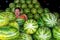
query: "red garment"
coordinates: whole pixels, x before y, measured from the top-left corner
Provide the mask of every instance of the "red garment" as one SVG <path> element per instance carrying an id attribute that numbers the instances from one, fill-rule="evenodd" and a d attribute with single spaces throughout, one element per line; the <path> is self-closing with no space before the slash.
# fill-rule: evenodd
<path id="1" fill-rule="evenodd" d="M 21 16 L 16 16 L 16 18 L 20 18 L 26 20 L 26 19 L 25 15 L 19 15 Z"/>

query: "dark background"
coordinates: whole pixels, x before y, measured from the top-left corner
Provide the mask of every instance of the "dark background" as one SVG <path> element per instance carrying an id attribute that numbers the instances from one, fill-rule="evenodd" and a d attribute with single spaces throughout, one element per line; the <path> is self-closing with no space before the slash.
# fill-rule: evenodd
<path id="1" fill-rule="evenodd" d="M 9 8 L 9 3 L 13 2 L 15 0 L 0 0 L 0 10 L 5 10 L 8 6 Z"/>
<path id="2" fill-rule="evenodd" d="M 55 12 L 53 11 L 58 12 L 60 13 L 60 1 L 58 0 L 39 0 L 41 1 L 38 0 L 43 8 L 49 8 L 51 12 Z"/>
<path id="3" fill-rule="evenodd" d="M 55 12 L 53 11 L 60 13 L 60 1 L 58 0 L 38 0 L 43 8 L 50 8 L 48 9 L 52 12 Z M 13 2 L 15 0 L 0 0 L 0 10 L 4 10 L 8 7 L 9 3 Z"/>

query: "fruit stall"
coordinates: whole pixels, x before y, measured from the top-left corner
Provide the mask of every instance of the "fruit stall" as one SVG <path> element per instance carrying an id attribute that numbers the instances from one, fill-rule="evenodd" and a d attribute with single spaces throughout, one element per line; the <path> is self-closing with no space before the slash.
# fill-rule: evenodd
<path id="1" fill-rule="evenodd" d="M 6 4 L 7 9 L 6 7 L 4 10 L 0 10 L 0 40 L 60 40 L 60 16 L 59 12 L 53 11 L 52 13 L 50 9 L 46 7 L 47 8 L 43 8 L 41 4 L 40 5 L 41 0 L 40 2 L 37 0 L 14 0 L 13 2 L 9 3 L 9 4 L 8 8 Z M 14 10 L 17 6 L 18 7 L 21 8 L 21 12 L 22 14 L 26 14 L 28 18 L 26 21 L 24 19 L 18 18 L 15 17 Z M 5 2 L 8 3 L 8 1 Z M 45 0 L 44 2 L 46 2 Z M 47 3 L 47 5 L 48 5 L 48 4 Z M 3 6 L 3 8 L 4 8 L 4 7 Z"/>

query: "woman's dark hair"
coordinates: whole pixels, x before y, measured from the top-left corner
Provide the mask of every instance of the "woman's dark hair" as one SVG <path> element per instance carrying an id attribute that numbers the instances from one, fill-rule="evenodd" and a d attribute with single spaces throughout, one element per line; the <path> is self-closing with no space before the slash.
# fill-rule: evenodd
<path id="1" fill-rule="evenodd" d="M 21 12 L 21 8 L 17 7 L 13 10 L 19 9 Z"/>

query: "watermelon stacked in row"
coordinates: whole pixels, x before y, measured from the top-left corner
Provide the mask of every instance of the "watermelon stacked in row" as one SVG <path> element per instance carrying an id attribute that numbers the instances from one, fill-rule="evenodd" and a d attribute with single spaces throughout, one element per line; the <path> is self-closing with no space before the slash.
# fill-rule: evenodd
<path id="1" fill-rule="evenodd" d="M 14 2 L 9 4 L 9 8 L 6 9 L 6 11 L 9 11 L 14 12 L 14 10 L 16 7 L 20 7 L 21 8 L 21 12 L 26 14 L 30 20 L 31 19 L 34 18 L 34 19 L 38 20 L 35 18 L 39 18 L 40 17 L 40 13 L 41 13 L 43 9 L 41 7 L 38 1 L 36 0 L 14 0 Z M 35 16 L 37 17 L 34 17 Z"/>
<path id="2" fill-rule="evenodd" d="M 59 14 L 56 12 L 51 13 L 49 10 L 50 9 L 44 8 L 46 9 L 43 9 L 37 0 L 14 0 L 14 2 L 9 4 L 9 8 L 8 8 L 4 11 L 0 11 L 0 40 L 60 40 L 59 36 L 60 38 L 60 30 L 59 32 L 60 28 L 60 23 Z M 13 13 L 15 8 L 17 7 L 20 7 L 22 9 L 21 12 L 21 13 L 25 13 L 27 15 L 28 19 L 29 20 L 25 21 L 22 19 L 17 19 L 15 18 L 15 14 Z M 53 15 L 53 13 L 54 13 L 54 14 Z M 21 27 L 21 25 L 22 25 L 22 26 Z"/>
<path id="3" fill-rule="evenodd" d="M 19 33 L 19 29 L 18 30 L 19 26 L 18 23 L 16 21 L 14 21 L 15 20 L 15 15 L 12 12 L 2 12 L 0 13 L 0 40 L 14 40 L 14 39 L 18 39 L 20 33 Z M 14 22 L 13 21 L 14 21 Z"/>

